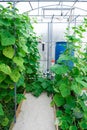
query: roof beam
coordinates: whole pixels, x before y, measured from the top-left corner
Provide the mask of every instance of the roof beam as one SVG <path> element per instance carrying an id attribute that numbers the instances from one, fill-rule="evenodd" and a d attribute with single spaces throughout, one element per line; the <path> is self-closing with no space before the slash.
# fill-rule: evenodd
<path id="1" fill-rule="evenodd" d="M 31 2 L 29 0 L 29 4 L 32 10 L 33 10 L 33 8 Z"/>
<path id="2" fill-rule="evenodd" d="M 0 2 L 30 2 L 28 1 L 33 2 L 38 2 L 38 0 L 0 0 Z M 60 2 L 60 0 L 39 0 L 39 2 Z M 77 0 L 61 0 L 61 2 L 75 2 Z M 87 2 L 87 0 L 78 0 L 78 2 Z"/>
<path id="3" fill-rule="evenodd" d="M 41 8 L 44 10 L 71 10 L 71 8 Z M 73 7 L 72 10 L 74 9 Z"/>

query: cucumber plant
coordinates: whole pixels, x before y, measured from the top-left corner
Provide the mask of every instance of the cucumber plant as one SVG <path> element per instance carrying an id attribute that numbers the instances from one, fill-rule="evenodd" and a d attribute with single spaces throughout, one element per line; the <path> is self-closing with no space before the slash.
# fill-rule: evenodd
<path id="1" fill-rule="evenodd" d="M 86 33 L 87 29 L 87 18 L 85 18 L 83 24 L 72 28 L 73 30 L 73 34 L 66 33 L 67 45 L 67 47 L 64 53 L 60 55 L 60 56 L 56 64 L 52 67 L 51 66 L 51 71 L 55 73 L 54 84 L 54 88 L 55 94 L 53 98 L 52 104 L 55 104 L 58 109 L 56 114 L 57 118 L 57 122 L 56 122 L 61 130 L 86 130 L 87 128 L 87 108 L 86 104 L 87 98 L 87 94 L 81 92 L 85 88 L 87 88 L 87 53 L 86 46 L 85 44 L 84 51 L 82 50 L 83 38 L 86 38 L 84 37 L 84 33 Z M 70 62 L 74 63 L 73 64 L 73 66 L 70 66 Z M 74 55 L 71 54 L 73 50 L 74 54 Z"/>
<path id="2" fill-rule="evenodd" d="M 13 10 L 13 7 L 11 3 L 10 2 L 7 8 L 6 6 L 6 8 L 1 5 L 0 6 L 0 129 L 7 130 L 11 121 L 14 116 L 14 85 L 16 82 L 17 90 L 17 103 L 19 103 L 22 99 L 26 98 L 22 94 L 25 88 L 26 84 L 28 84 L 29 81 L 27 77 L 32 77 L 32 75 L 37 75 L 37 69 L 39 65 L 38 61 L 39 57 L 39 53 L 37 48 L 38 44 L 36 35 L 33 30 L 33 25 L 32 27 L 31 21 L 28 15 L 26 14 L 20 14 L 18 13 L 18 9 L 14 8 Z"/>

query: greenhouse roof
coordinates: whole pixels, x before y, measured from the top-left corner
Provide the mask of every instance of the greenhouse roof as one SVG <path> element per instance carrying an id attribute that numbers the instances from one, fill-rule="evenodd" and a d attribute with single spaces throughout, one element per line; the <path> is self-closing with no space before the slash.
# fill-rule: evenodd
<path id="1" fill-rule="evenodd" d="M 37 17 L 38 22 L 63 22 L 61 23 L 68 22 L 82 22 L 83 18 L 86 17 L 87 17 L 87 0 L 0 0 L 0 4 L 1 4 L 5 6 L 7 6 L 7 2 L 15 2 L 15 6 L 19 9 L 19 13 L 26 13 L 26 11 L 29 15 L 29 16 L 33 17 Z"/>
<path id="2" fill-rule="evenodd" d="M 74 2 L 78 1 L 79 2 L 87 2 L 87 0 L 0 0 L 0 2 L 10 2 L 8 1 L 13 2 L 11 1 L 16 2 Z"/>

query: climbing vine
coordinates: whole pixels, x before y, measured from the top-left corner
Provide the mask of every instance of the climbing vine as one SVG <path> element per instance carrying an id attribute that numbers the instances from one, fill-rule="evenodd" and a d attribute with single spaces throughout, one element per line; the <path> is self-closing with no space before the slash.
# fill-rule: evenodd
<path id="1" fill-rule="evenodd" d="M 58 109 L 56 114 L 57 118 L 57 123 L 60 129 L 63 130 L 86 130 L 87 128 L 87 108 L 86 104 L 87 98 L 87 94 L 84 92 L 83 94 L 82 91 L 83 89 L 87 89 L 87 54 L 86 45 L 84 45 L 84 49 L 82 49 L 83 40 L 84 36 L 84 33 L 87 32 L 87 20 L 85 17 L 83 24 L 72 28 L 73 30 L 73 34 L 71 35 L 68 33 L 66 33 L 67 45 L 67 47 L 63 54 L 61 54 L 57 62 L 51 69 L 51 71 L 55 73 L 54 83 L 54 87 L 55 95 L 54 95 L 52 104 L 55 104 Z M 73 51 L 73 56 L 72 54 Z"/>
<path id="2" fill-rule="evenodd" d="M 33 25 L 32 27 L 31 21 L 28 15 L 24 14 L 19 14 L 17 9 L 12 7 L 14 6 L 10 3 L 9 3 L 8 7 L 4 8 L 1 4 L 0 7 L 0 129 L 7 130 L 8 130 L 9 125 L 11 122 L 14 116 L 14 84 L 16 84 L 17 90 L 17 103 L 20 103 L 21 100 L 25 98 L 23 94 L 23 92 L 26 87 L 26 86 L 31 79 L 31 77 L 35 77 L 36 74 L 37 76 L 37 71 L 39 64 L 38 62 L 39 58 L 39 53 L 37 47 L 38 43 L 38 39 L 36 36 L 36 35 L 33 30 Z"/>

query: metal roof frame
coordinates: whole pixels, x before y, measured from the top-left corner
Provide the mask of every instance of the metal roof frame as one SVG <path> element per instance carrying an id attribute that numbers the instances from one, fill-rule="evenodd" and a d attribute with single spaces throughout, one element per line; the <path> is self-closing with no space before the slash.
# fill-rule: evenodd
<path id="1" fill-rule="evenodd" d="M 39 7 L 32 9 L 34 10 L 41 9 L 41 7 L 43 11 L 48 10 L 53 10 L 51 9 L 55 10 L 66 10 L 67 12 L 64 16 L 63 14 L 63 18 L 67 17 L 71 17 L 70 16 L 68 13 L 70 11 L 74 10 L 75 8 L 79 10 L 81 10 L 85 12 L 87 12 L 87 10 L 85 10 L 85 9 L 74 6 L 76 2 L 71 6 L 67 5 L 62 5 L 65 7 L 61 8 L 59 8 L 53 7 L 59 4 L 50 5 L 44 6 L 37 8 Z M 43 16 L 44 18 L 49 16 L 50 18 L 51 16 L 51 20 L 49 21 L 53 21 L 54 18 L 58 16 L 62 16 L 60 15 L 52 15 L 54 14 L 50 15 L 45 15 L 47 14 L 44 15 L 45 14 L 39 15 L 41 14 L 34 15 L 30 15 L 30 14 L 28 15 L 33 17 L 34 16 L 41 16 L 42 17 Z M 79 14 L 75 15 L 75 14 L 71 16 L 74 16 L 74 17 L 69 23 L 75 20 L 79 17 L 86 17 L 87 15 L 82 14 L 84 15 L 80 14 L 82 15 Z M 31 10 L 27 11 L 29 12 L 33 11 Z M 81 22 L 79 21 L 77 20 L 77 22 Z M 51 8 L 50 7 L 51 5 Z M 63 23 L 63 22 L 62 21 L 62 23 Z"/>
<path id="2" fill-rule="evenodd" d="M 78 2 L 87 2 L 87 0 L 0 0 L 0 2 L 12 2 L 16 4 L 20 2 L 28 2 L 30 6 L 31 9 L 28 11 L 25 12 L 30 12 L 35 10 L 39 10 L 38 11 L 37 15 L 30 15 L 30 14 L 28 15 L 32 17 L 33 16 L 43 16 L 43 18 L 45 18 L 43 14 L 41 15 L 39 12 L 40 9 L 42 9 L 42 11 L 51 10 L 55 10 L 53 11 L 58 10 L 60 10 L 62 13 L 63 10 L 67 11 L 66 14 L 63 15 L 63 19 L 64 18 L 67 16 L 68 17 L 70 17 L 71 14 L 68 13 L 70 12 L 76 8 L 77 9 L 87 12 L 87 10 L 77 7 L 75 7 L 75 4 Z M 49 5 L 49 4 L 46 6 L 41 6 L 43 7 L 39 6 L 39 2 L 52 2 L 56 3 L 53 5 Z M 53 15 L 46 15 L 45 13 L 45 16 L 51 16 L 50 20 L 51 19 L 52 22 L 53 20 L 56 16 L 62 16 L 61 14 L 63 13 L 59 14 L 61 15 L 57 15 L 51 14 Z M 75 17 L 73 19 L 80 17 L 83 17 L 87 15 L 82 15 L 78 14 L 76 15 L 74 14 L 73 16 Z M 62 6 L 63 1 L 64 3 L 67 2 L 71 2 L 72 4 L 72 6 L 66 5 L 63 4 Z M 34 8 L 33 7 L 33 3 L 31 2 L 37 2 L 38 4 L 38 6 Z M 55 6 L 58 6 L 59 3 L 60 7 L 56 8 Z"/>
<path id="3" fill-rule="evenodd" d="M 82 2 L 87 2 L 87 0 L 0 0 L 0 2 L 77 2 L 75 1 Z"/>

